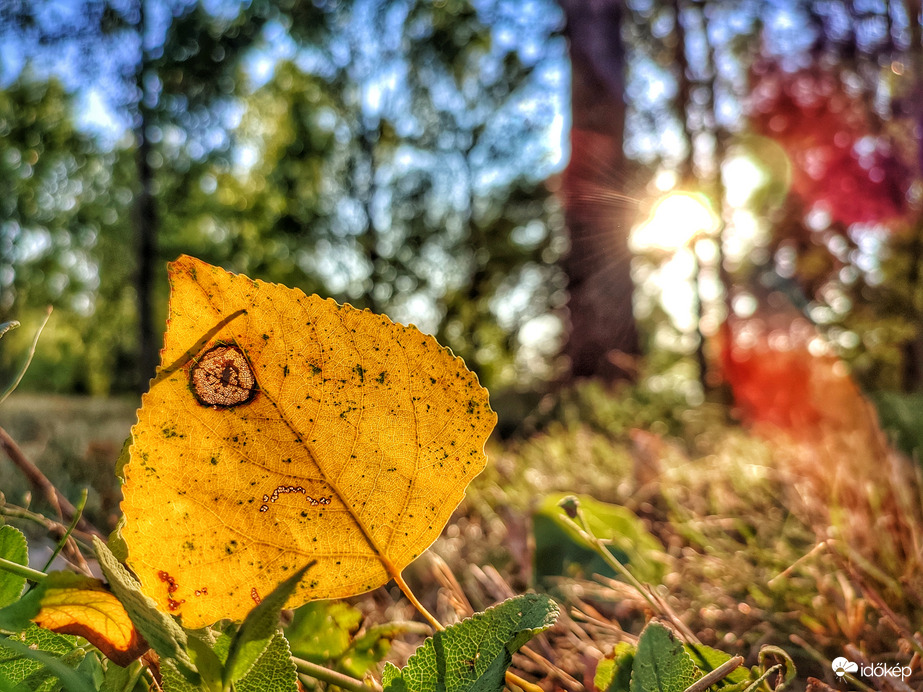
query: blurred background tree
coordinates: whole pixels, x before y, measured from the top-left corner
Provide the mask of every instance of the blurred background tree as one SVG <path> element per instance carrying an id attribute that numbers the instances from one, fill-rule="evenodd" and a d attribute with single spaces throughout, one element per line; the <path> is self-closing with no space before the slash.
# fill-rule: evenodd
<path id="1" fill-rule="evenodd" d="M 97 152 L 114 160 L 111 186 L 120 196 L 106 202 L 113 229 L 95 232 L 87 245 L 87 264 L 96 284 L 86 297 L 84 315 L 58 314 L 57 325 L 68 322 L 69 359 L 93 363 L 66 376 L 57 359 L 38 355 L 33 377 L 54 370 L 54 388 L 102 393 L 140 386 L 152 372 L 165 312 L 164 262 L 185 251 L 231 268 L 379 310 L 435 333 L 494 385 L 510 385 L 528 374 L 548 378 L 555 349 L 544 340 L 524 339 L 529 330 L 553 337 L 561 331 L 550 311 L 563 303 L 563 281 L 555 263 L 564 248 L 562 216 L 546 182 L 561 148 L 539 137 L 561 109 L 546 94 L 561 78 L 560 12 L 551 2 L 535 3 L 526 13 L 504 3 L 382 3 L 92 2 L 64 5 L 49 2 L 7 3 L 0 18 L 14 59 L 4 66 L 8 88 L 30 88 L 63 73 L 71 82 L 70 92 L 114 120 L 95 140 Z M 29 268 L 56 261 L 61 250 L 11 238 L 2 317 L 21 318 L 54 297 L 29 293 Z M 12 342 L 1 361 L 7 374 L 14 363 Z M 136 309 L 129 308 L 125 297 L 133 292 Z M 141 363 L 136 377 L 126 365 Z"/>
<path id="2" fill-rule="evenodd" d="M 661 387 L 681 390 L 693 404 L 716 382 L 708 375 L 745 324 L 769 316 L 818 329 L 869 389 L 919 390 L 923 384 L 923 276 L 920 8 L 911 1 L 876 4 L 803 0 L 731 3 L 684 0 L 630 0 L 595 3 L 487 0 L 314 2 L 211 0 L 12 0 L 0 6 L 1 122 L 0 318 L 33 323 L 49 301 L 59 307 L 25 386 L 54 391 L 109 393 L 141 388 L 152 371 L 166 309 L 165 263 L 183 251 L 236 270 L 378 310 L 434 333 L 472 366 L 492 388 L 537 388 L 554 379 L 593 377 L 608 381 L 636 375 L 644 352 Z M 27 328 L 4 339 L 0 376 L 9 377 L 30 336 Z M 706 221 L 687 207 L 654 203 L 680 191 L 701 206 Z"/>

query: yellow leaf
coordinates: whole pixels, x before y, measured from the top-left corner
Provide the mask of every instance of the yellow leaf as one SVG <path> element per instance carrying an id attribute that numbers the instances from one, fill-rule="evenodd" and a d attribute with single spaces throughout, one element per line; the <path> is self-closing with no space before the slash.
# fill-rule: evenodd
<path id="1" fill-rule="evenodd" d="M 345 597 L 376 588 L 396 576 L 436 539 L 471 481 L 485 466 L 484 443 L 496 422 L 486 392 L 458 358 L 431 337 L 380 316 L 274 284 L 249 279 L 185 256 L 170 265 L 170 313 L 161 367 L 139 410 L 123 492 L 128 563 L 140 579 L 143 590 L 188 627 L 199 628 L 224 618 L 239 620 L 281 581 L 311 560 L 317 560 L 288 604 L 291 608 L 312 599 Z"/>
<path id="2" fill-rule="evenodd" d="M 98 580 L 70 573 L 54 573 L 36 589 L 40 611 L 31 618 L 40 627 L 59 633 L 82 636 L 98 648 L 106 656 L 119 665 L 126 666 L 139 657 L 149 648 L 142 636 L 136 630 L 120 601 Z"/>

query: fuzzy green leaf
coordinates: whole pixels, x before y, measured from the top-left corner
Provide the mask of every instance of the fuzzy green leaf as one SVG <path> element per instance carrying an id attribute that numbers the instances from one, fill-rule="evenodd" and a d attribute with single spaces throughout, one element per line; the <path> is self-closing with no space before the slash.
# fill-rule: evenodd
<path id="1" fill-rule="evenodd" d="M 183 672 L 173 659 L 163 659 L 161 662 L 162 685 L 164 692 L 201 692 L 202 688 L 199 677 L 197 673 Z"/>
<path id="2" fill-rule="evenodd" d="M 427 691 L 464 692 L 496 692 L 503 688 L 505 673 L 512 660 L 512 654 L 536 634 L 552 626 L 559 612 L 556 604 L 546 596 L 538 594 L 527 594 L 506 601 L 442 631 L 427 639 L 401 670 L 388 663 L 384 671 L 382 681 L 385 692 L 422 692 Z"/>
<path id="3" fill-rule="evenodd" d="M 675 633 L 657 621 L 651 621 L 642 631 L 634 658 L 630 688 L 630 692 L 682 692 L 696 680 L 696 666 Z"/>
<path id="4" fill-rule="evenodd" d="M 20 565 L 28 566 L 28 550 L 26 538 L 19 529 L 4 524 L 0 529 L 0 557 Z M 18 600 L 25 584 L 25 578 L 0 569 L 0 608 L 7 606 Z"/>
<path id="5" fill-rule="evenodd" d="M 243 678 L 265 650 L 278 629 L 280 612 L 308 569 L 312 566 L 313 562 L 299 569 L 291 577 L 280 584 L 255 607 L 246 617 L 231 644 L 224 672 L 224 684 L 234 683 Z"/>
<path id="6" fill-rule="evenodd" d="M 121 602 L 135 626 L 148 643 L 161 657 L 174 659 L 183 666 L 192 667 L 192 663 L 186 651 L 187 637 L 185 632 L 173 618 L 157 609 L 155 602 L 141 592 L 139 583 L 114 556 L 104 542 L 94 536 L 94 547 L 101 569 L 106 577 L 112 591 Z"/>
<path id="7" fill-rule="evenodd" d="M 245 676 L 234 685 L 235 692 L 297 692 L 298 686 L 296 669 L 291 657 L 291 652 L 287 641 L 281 632 L 277 632 L 256 662 Z"/>

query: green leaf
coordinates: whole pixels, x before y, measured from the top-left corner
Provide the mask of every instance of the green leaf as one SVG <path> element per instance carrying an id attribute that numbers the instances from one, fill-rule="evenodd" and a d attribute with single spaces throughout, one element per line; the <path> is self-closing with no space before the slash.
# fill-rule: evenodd
<path id="1" fill-rule="evenodd" d="M 393 639 L 414 626 L 406 623 L 388 623 L 370 628 L 360 636 L 354 637 L 361 627 L 363 615 L 360 610 L 342 601 L 314 601 L 297 609 L 290 625 L 285 628 L 285 634 L 294 656 L 321 665 L 325 665 L 349 676 L 361 679 L 389 653 Z"/>
<path id="2" fill-rule="evenodd" d="M 0 557 L 20 565 L 28 566 L 28 550 L 26 538 L 19 529 L 4 524 L 0 529 Z M 0 608 L 16 602 L 21 594 L 25 584 L 25 578 L 0 569 Z"/>
<path id="3" fill-rule="evenodd" d="M 100 687 L 100 692 L 128 692 L 135 689 L 135 685 L 128 687 L 129 683 L 133 680 L 137 680 L 141 673 L 142 664 L 139 660 L 126 667 L 110 664 L 106 668 L 103 681 Z"/>
<path id="4" fill-rule="evenodd" d="M 731 655 L 719 650 L 700 644 L 686 644 L 685 649 L 698 669 L 704 675 L 716 669 L 731 659 Z M 726 684 L 747 683 L 751 678 L 749 669 L 741 665 L 723 679 Z"/>
<path id="5" fill-rule="evenodd" d="M 245 618 L 231 644 L 224 672 L 224 684 L 234 683 L 244 677 L 266 648 L 279 626 L 279 614 L 289 598 L 307 571 L 313 564 L 313 561 L 297 571 L 288 579 L 281 583 L 254 608 Z"/>
<path id="6" fill-rule="evenodd" d="M 60 635 L 40 628 L 31 623 L 26 630 L 10 637 L 25 644 L 53 654 L 63 655 L 75 649 L 76 636 Z M 17 665 L 10 662 L 17 657 L 0 647 L 0 670 L 8 676 L 17 670 Z M 35 664 L 32 668 L 38 668 Z"/>
<path id="7" fill-rule="evenodd" d="M 187 636 L 185 632 L 173 618 L 157 609 L 155 601 L 143 594 L 138 583 L 99 538 L 94 537 L 93 542 L 98 561 L 112 591 L 121 602 L 135 626 L 148 643 L 161 657 L 174 659 L 181 665 L 190 668 L 194 665 L 186 652 Z"/>
<path id="8" fill-rule="evenodd" d="M 345 674 L 361 679 L 379 663 L 390 651 L 393 639 L 410 630 L 410 626 L 406 623 L 387 623 L 371 628 L 364 634 L 353 641 L 349 648 L 336 663 L 336 668 Z"/>
<path id="9" fill-rule="evenodd" d="M 234 685 L 235 692 L 297 692 L 298 686 L 296 667 L 291 658 L 291 653 L 287 640 L 281 632 L 277 632 L 256 662 L 245 676 Z"/>
<path id="10" fill-rule="evenodd" d="M 222 662 L 207 642 L 192 634 L 188 639 L 187 644 L 189 653 L 201 678 L 201 688 L 219 691 L 223 689 L 223 666 Z"/>
<path id="11" fill-rule="evenodd" d="M 82 658 L 76 668 L 77 673 L 90 682 L 94 690 L 99 690 L 103 682 L 104 676 L 104 670 L 102 661 L 106 657 L 99 652 L 91 650 L 79 649 Z"/>
<path id="12" fill-rule="evenodd" d="M 635 647 L 627 642 L 620 642 L 613 649 L 612 653 L 599 662 L 594 679 L 594 687 L 599 692 L 629 692 L 632 668 L 635 654 Z"/>
<path id="13" fill-rule="evenodd" d="M 363 616 L 361 611 L 342 601 L 314 601 L 296 609 L 292 622 L 285 630 L 286 635 L 293 653 L 297 657 L 320 664 L 339 658 L 349 649 L 353 634 L 359 630 Z"/>
<path id="14" fill-rule="evenodd" d="M 18 686 L 25 682 L 24 689 L 41 692 L 58 688 L 57 682 L 52 678 L 57 678 L 68 692 L 95 692 L 95 687 L 72 668 L 83 659 L 85 652 L 75 649 L 75 638 L 48 632 L 37 627 L 32 626 L 23 632 L 13 636 L 0 638 L 0 674 Z"/>
<path id="15" fill-rule="evenodd" d="M 571 494 L 555 493 L 544 498 L 533 516 L 533 529 L 536 546 L 534 555 L 536 578 L 563 576 L 590 576 L 597 573 L 614 578 L 619 577 L 596 551 L 593 545 L 584 539 L 565 518 L 565 514 L 559 505 L 560 501 Z M 607 542 L 609 549 L 619 562 L 630 567 L 633 574 L 642 582 L 660 584 L 666 571 L 667 557 L 663 545 L 648 532 L 642 520 L 626 507 L 601 502 L 589 496 L 578 496 L 579 504 L 589 528 L 595 536 Z"/>
<path id="16" fill-rule="evenodd" d="M 444 630 L 427 639 L 401 671 L 391 664 L 386 665 L 382 679 L 385 692 L 418 692 L 438 690 L 448 692 L 495 692 L 503 688 L 505 673 L 512 660 L 512 654 L 536 634 L 552 626 L 559 612 L 556 604 L 546 596 L 538 594 L 527 594 L 506 601 Z"/>
<path id="17" fill-rule="evenodd" d="M 20 682 L 16 689 L 33 691 L 34 690 L 61 689 L 62 681 L 56 674 L 55 668 L 43 665 Z M 52 659 L 58 659 L 61 664 L 70 669 L 74 669 L 74 673 L 78 678 L 82 678 L 91 689 L 96 690 L 95 682 L 86 673 L 83 665 L 90 658 L 95 660 L 95 656 L 89 657 L 83 649 L 75 649 L 59 657 L 52 655 Z"/>
<path id="18" fill-rule="evenodd" d="M 683 645 L 674 632 L 659 622 L 651 621 L 642 631 L 634 658 L 630 688 L 630 692 L 682 692 L 696 680 L 696 667 Z"/>
<path id="19" fill-rule="evenodd" d="M 165 692 L 201 692 L 202 688 L 200 684 L 200 679 L 197 673 L 185 672 L 181 671 L 175 660 L 170 659 L 161 659 L 162 686 Z"/>

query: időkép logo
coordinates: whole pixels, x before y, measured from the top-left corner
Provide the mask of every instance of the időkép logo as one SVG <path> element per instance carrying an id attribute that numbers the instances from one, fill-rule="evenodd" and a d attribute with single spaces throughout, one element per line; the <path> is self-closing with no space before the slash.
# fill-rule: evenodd
<path id="1" fill-rule="evenodd" d="M 868 678 L 877 678 L 886 677 L 899 678 L 903 681 L 907 679 L 911 674 L 911 670 L 910 666 L 901 666 L 897 665 L 889 666 L 883 663 L 860 665 L 843 657 L 839 657 L 833 660 L 832 665 L 833 670 L 837 677 L 841 679 L 848 673 L 857 673 L 862 676 Z"/>

